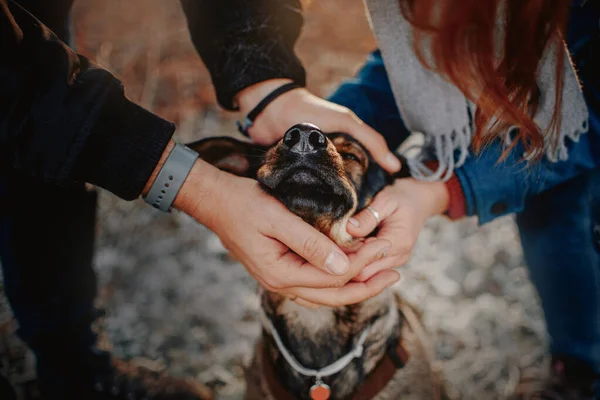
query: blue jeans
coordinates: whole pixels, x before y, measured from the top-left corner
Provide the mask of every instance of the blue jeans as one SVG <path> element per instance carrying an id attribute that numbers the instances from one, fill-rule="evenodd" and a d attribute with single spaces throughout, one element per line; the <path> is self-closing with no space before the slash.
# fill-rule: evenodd
<path id="1" fill-rule="evenodd" d="M 525 257 L 531 278 L 539 293 L 546 319 L 553 354 L 564 354 L 577 357 L 588 362 L 600 373 L 600 256 L 599 251 L 600 221 L 600 168 L 590 170 L 527 199 L 522 210 L 516 215 Z M 331 101 L 347 107 L 353 111 L 366 123 L 384 135 L 391 149 L 395 149 L 409 134 L 397 108 L 380 54 L 375 51 L 355 78 L 344 83 L 330 97 Z M 573 150 L 569 162 L 573 162 L 579 156 Z M 484 159 L 496 155 L 483 153 L 480 157 Z M 600 132 L 590 132 L 586 135 L 596 135 Z M 597 122 L 590 129 L 597 127 Z"/>

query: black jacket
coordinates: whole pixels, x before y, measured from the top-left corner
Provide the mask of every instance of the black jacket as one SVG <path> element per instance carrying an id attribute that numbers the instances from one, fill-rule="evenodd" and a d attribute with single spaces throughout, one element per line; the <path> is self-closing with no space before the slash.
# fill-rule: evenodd
<path id="1" fill-rule="evenodd" d="M 138 198 L 174 131 L 174 125 L 143 109 L 126 98 L 121 83 L 107 71 L 96 66 L 89 60 L 70 49 L 59 37 L 66 40 L 68 33 L 65 23 L 72 0 L 21 0 L 18 4 L 10 0 L 0 0 L 0 169 L 8 169 L 42 182 L 66 186 L 87 182 L 102 187 L 127 200 Z M 236 109 L 231 99 L 240 90 L 255 83 L 272 78 L 290 78 L 303 85 L 306 73 L 292 50 L 303 22 L 299 0 L 181 0 L 194 44 L 210 71 L 220 104 L 227 109 Z"/>

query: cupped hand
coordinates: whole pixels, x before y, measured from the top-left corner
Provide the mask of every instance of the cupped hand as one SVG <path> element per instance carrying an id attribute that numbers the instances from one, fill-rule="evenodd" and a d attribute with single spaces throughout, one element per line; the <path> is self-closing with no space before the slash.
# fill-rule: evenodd
<path id="1" fill-rule="evenodd" d="M 366 208 L 349 220 L 347 227 L 348 233 L 355 237 L 365 237 L 379 227 L 376 237 L 367 239 L 367 243 L 371 240 L 384 240 L 391 243 L 385 258 L 371 263 L 366 267 L 355 277 L 354 281 L 365 282 L 384 271 L 404 265 L 409 259 L 417 239 L 426 221 L 434 215 L 440 214 L 446 211 L 448 206 L 448 194 L 445 184 L 441 182 L 422 182 L 411 178 L 395 180 L 394 184 L 383 189 L 373 200 L 369 206 L 379 214 L 379 222 L 373 212 Z"/>
<path id="2" fill-rule="evenodd" d="M 384 257 L 390 245 L 388 241 L 371 241 L 354 254 L 347 255 L 331 240 L 285 208 L 282 203 L 265 193 L 254 180 L 238 177 L 219 170 L 199 159 L 176 198 L 174 206 L 190 215 L 217 234 L 226 248 L 243 264 L 251 275 L 266 289 L 293 298 L 306 305 L 338 306 L 360 302 L 376 295 L 399 279 L 399 274 L 395 271 L 384 270 L 361 282 L 348 282 L 366 266 Z"/>
<path id="3" fill-rule="evenodd" d="M 248 133 L 255 142 L 264 145 L 270 145 L 279 140 L 290 127 L 298 123 L 307 122 L 315 124 L 322 130 L 326 132 L 344 132 L 350 134 L 365 146 L 377 163 L 390 172 L 397 172 L 400 168 L 400 163 L 397 158 L 388 148 L 383 136 L 371 128 L 362 121 L 349 109 L 322 99 L 302 87 L 283 94 L 270 103 L 256 119 L 253 125 L 248 129 Z M 238 94 L 237 99 L 241 112 L 245 115 L 265 97 L 276 88 L 289 81 L 284 79 L 273 79 L 253 85 L 243 90 Z"/>

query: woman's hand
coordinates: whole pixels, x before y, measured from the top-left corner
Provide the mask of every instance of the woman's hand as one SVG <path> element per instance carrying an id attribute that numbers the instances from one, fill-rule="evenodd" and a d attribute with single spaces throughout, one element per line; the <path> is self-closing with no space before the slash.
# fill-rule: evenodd
<path id="1" fill-rule="evenodd" d="M 362 270 L 353 280 L 358 281 L 367 281 L 372 277 L 382 272 L 405 264 L 411 256 L 413 247 L 424 224 L 430 217 L 445 212 L 448 207 L 449 196 L 445 184 L 441 182 L 422 182 L 411 178 L 396 180 L 394 184 L 385 188 L 374 199 L 369 206 L 379 214 L 380 222 L 379 224 L 373 212 L 366 208 L 349 220 L 347 230 L 353 237 L 364 237 L 371 233 L 376 227 L 380 228 L 375 238 L 370 238 L 366 241 L 381 240 L 389 241 L 391 245 L 385 258 L 372 263 Z"/>
<path id="2" fill-rule="evenodd" d="M 376 295 L 399 279 L 397 271 L 383 271 L 362 282 L 347 283 L 367 265 L 383 257 L 390 244 L 386 241 L 373 241 L 354 254 L 346 255 L 331 240 L 285 208 L 279 201 L 263 192 L 256 181 L 239 177 L 220 171 L 203 161 L 198 160 L 174 202 L 174 206 L 190 215 L 216 233 L 232 255 L 242 262 L 252 276 L 269 291 L 277 292 L 298 300 L 299 304 L 337 306 L 356 303 Z"/>
<path id="3" fill-rule="evenodd" d="M 397 172 L 400 168 L 400 164 L 396 156 L 390 152 L 384 139 L 380 134 L 361 121 L 353 112 L 346 108 L 327 101 L 312 94 L 304 88 L 300 88 L 285 93 L 270 103 L 257 118 L 253 126 L 249 128 L 248 133 L 255 142 L 264 145 L 270 145 L 279 140 L 290 127 L 298 123 L 306 122 L 313 123 L 326 132 L 340 131 L 350 134 L 364 145 L 369 151 L 377 163 L 390 172 Z M 289 81 L 285 79 L 273 79 L 256 84 L 241 91 L 236 98 L 241 112 L 245 115 L 273 90 Z"/>

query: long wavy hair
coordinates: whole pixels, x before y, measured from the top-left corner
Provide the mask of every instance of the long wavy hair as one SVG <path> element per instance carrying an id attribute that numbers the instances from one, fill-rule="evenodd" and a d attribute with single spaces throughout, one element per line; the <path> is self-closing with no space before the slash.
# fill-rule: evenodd
<path id="1" fill-rule="evenodd" d="M 414 47 L 417 55 L 424 66 L 440 74 L 462 91 L 478 107 L 474 119 L 476 130 L 471 142 L 476 152 L 498 137 L 504 138 L 506 130 L 512 125 L 518 128 L 502 157 L 521 141 L 526 150 L 539 158 L 543 153 L 545 136 L 556 144 L 561 121 L 559 110 L 563 81 L 564 58 L 559 50 L 556 65 L 556 106 L 550 126 L 543 133 L 533 120 L 539 101 L 539 92 L 536 82 L 537 71 L 544 51 L 550 44 L 563 45 L 563 35 L 568 19 L 571 0 L 399 0 L 404 15 L 414 28 Z M 498 26 L 503 26 L 503 33 L 498 41 Z"/>

